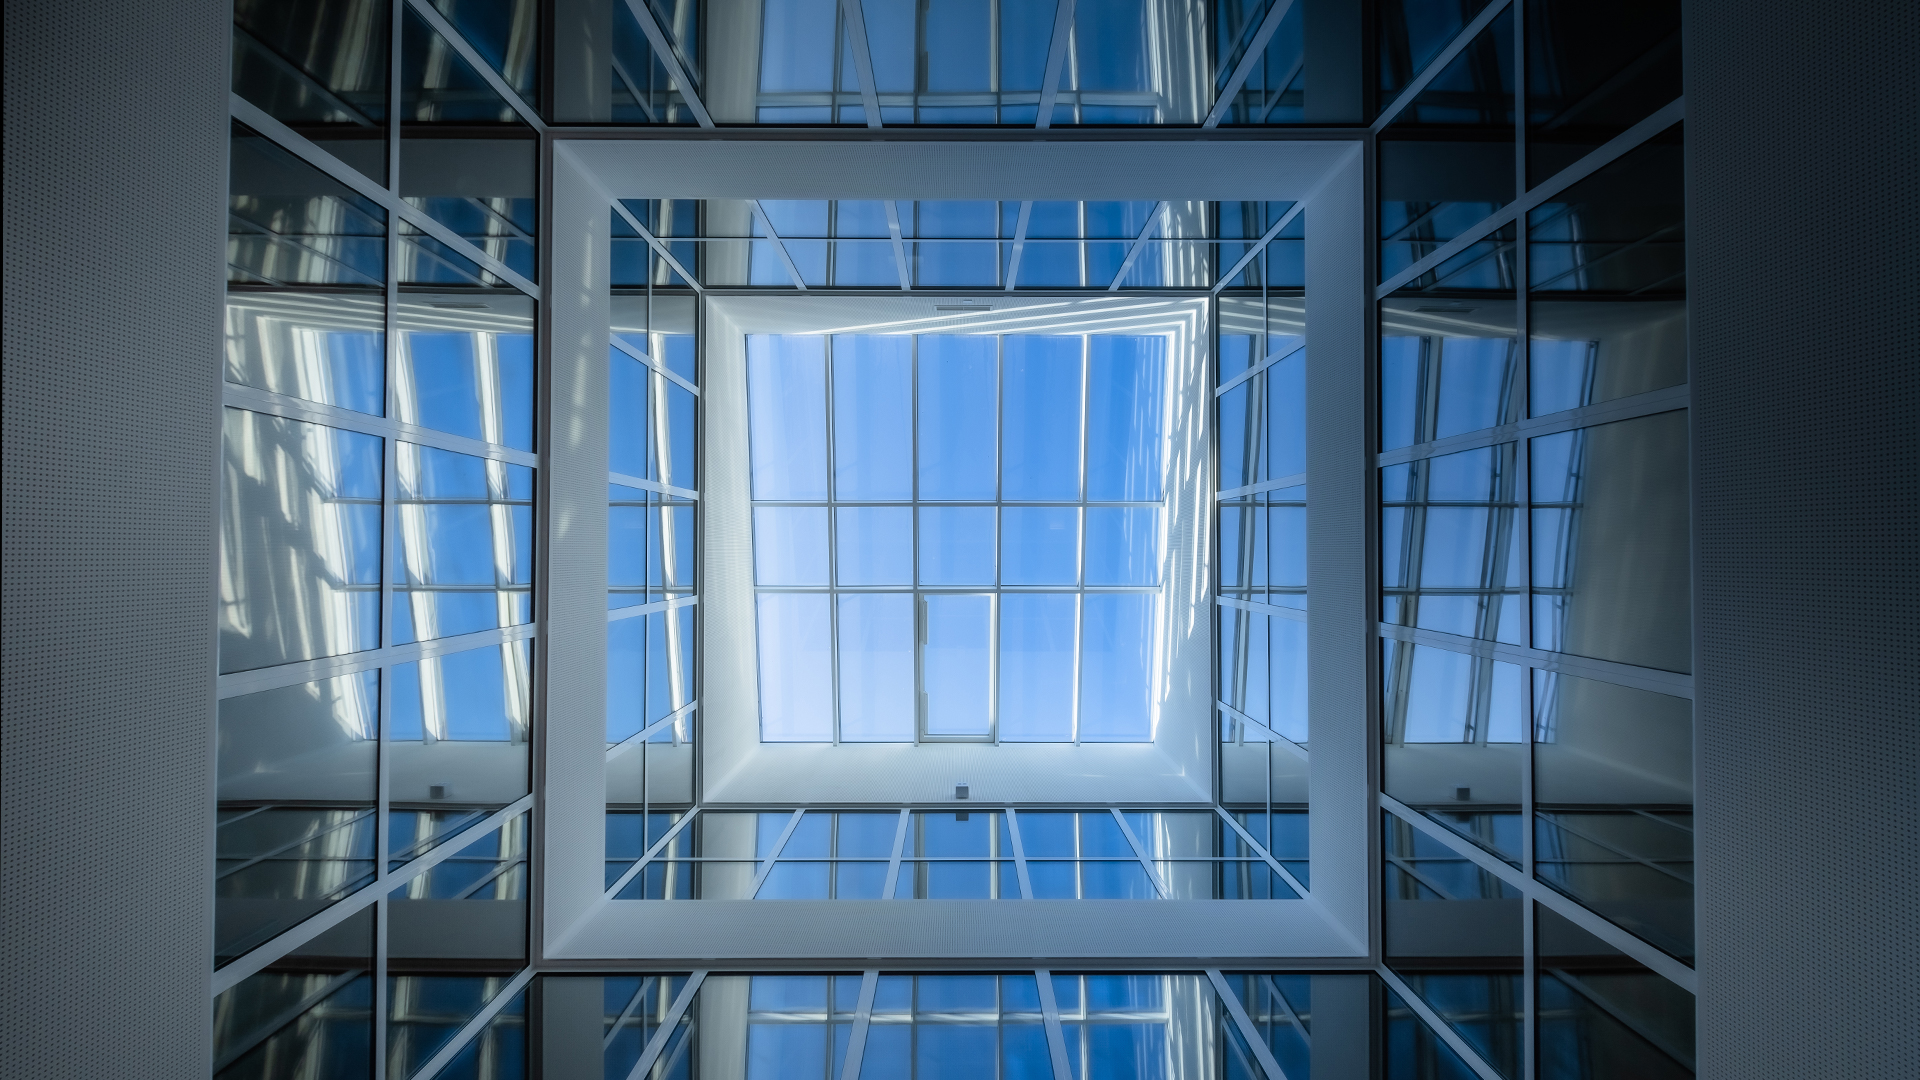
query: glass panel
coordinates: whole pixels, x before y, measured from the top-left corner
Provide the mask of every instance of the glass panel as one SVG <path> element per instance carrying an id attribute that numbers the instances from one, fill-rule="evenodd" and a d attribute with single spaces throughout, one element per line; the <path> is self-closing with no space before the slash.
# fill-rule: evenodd
<path id="1" fill-rule="evenodd" d="M 531 691 L 530 642 L 520 641 L 408 662 L 391 668 L 389 743 L 389 852 L 393 868 L 423 853 L 528 792 Z"/>
<path id="2" fill-rule="evenodd" d="M 1218 442 L 1220 458 L 1220 490 L 1231 490 L 1258 483 L 1265 456 L 1265 399 L 1262 373 L 1230 389 L 1218 398 Z"/>
<path id="3" fill-rule="evenodd" d="M 384 298 L 370 289 L 362 292 L 272 291 L 229 287 L 226 309 L 225 380 L 377 416 L 385 413 Z"/>
<path id="4" fill-rule="evenodd" d="M 513 977 L 509 972 L 494 974 L 396 974 L 388 978 L 387 1069 L 390 1076 L 410 1076 L 452 1039 Z M 389 971 L 398 967 L 390 961 Z"/>
<path id="5" fill-rule="evenodd" d="M 913 389 L 912 338 L 905 336 L 837 335 L 832 338 L 834 394 L 834 439 L 835 497 L 844 500 L 907 500 L 913 498 L 912 393 Z"/>
<path id="6" fill-rule="evenodd" d="M 1447 1043 L 1440 1039 L 1412 1009 L 1393 990 L 1382 987 L 1385 996 L 1386 1066 L 1392 1076 L 1428 1076 L 1450 1080 L 1471 1080 L 1479 1075 L 1464 1062 Z"/>
<path id="7" fill-rule="evenodd" d="M 1525 727 L 1528 710 L 1527 671 L 1521 667 L 1471 655 L 1389 640 L 1383 641 L 1384 785 L 1386 792 L 1518 867 L 1522 858 L 1521 789 L 1525 767 Z"/>
<path id="8" fill-rule="evenodd" d="M 757 595 L 761 729 L 762 741 L 831 741 L 833 720 L 833 694 L 829 595 L 764 593 Z"/>
<path id="9" fill-rule="evenodd" d="M 382 440 L 373 436 L 230 408 L 223 411 L 223 512 L 221 538 L 220 671 L 226 673 L 374 648 L 379 645 Z"/>
<path id="10" fill-rule="evenodd" d="M 1377 18 L 1379 89 L 1378 104 L 1383 109 L 1426 68 L 1485 6 L 1485 0 L 1381 0 Z"/>
<path id="11" fill-rule="evenodd" d="M 1155 586 L 1159 584 L 1162 559 L 1159 509 L 1144 507 L 1089 507 L 1086 512 L 1085 584 L 1089 586 Z"/>
<path id="12" fill-rule="evenodd" d="M 1138 974 L 1056 975 L 1051 976 L 1061 1016 L 1070 1071 L 1075 1080 L 1101 1080 L 1108 1077 L 1202 1078 L 1217 1077 L 1258 1079 L 1265 1076 L 1240 1038 L 1238 1029 L 1204 974 Z"/>
<path id="13" fill-rule="evenodd" d="M 999 738 L 1003 741 L 1066 742 L 1073 738 L 1075 647 L 1077 600 L 1072 594 L 1003 594 L 999 643 Z"/>
<path id="14" fill-rule="evenodd" d="M 1528 0 L 1525 17 L 1527 38 L 1527 134 L 1529 185 L 1540 183 L 1682 94 L 1680 11 L 1670 4 L 1642 1 L 1619 6 L 1611 18 L 1596 18 L 1588 6 L 1569 0 Z"/>
<path id="15" fill-rule="evenodd" d="M 914 637 L 913 595 L 899 594 L 856 594 L 839 596 L 839 687 L 840 737 L 846 741 L 912 742 L 915 734 Z"/>
<path id="16" fill-rule="evenodd" d="M 1000 583 L 1004 585 L 1074 585 L 1078 583 L 1079 541 L 1079 509 L 1074 507 L 1008 507 L 1001 511 L 1001 560 Z M 931 515 L 939 512 L 930 510 L 922 515 Z M 1088 514 L 1103 513 L 1097 509 Z"/>
<path id="17" fill-rule="evenodd" d="M 918 509 L 919 531 L 919 582 L 932 586 L 992 586 L 995 582 L 995 509 L 991 507 L 923 507 Z"/>
<path id="18" fill-rule="evenodd" d="M 220 700 L 218 713 L 215 908 L 215 954 L 222 961 L 236 957 L 371 882 L 375 867 L 373 816 L 376 798 L 379 677 L 375 670 Z"/>
<path id="19" fill-rule="evenodd" d="M 760 506 L 753 508 L 755 583 L 762 586 L 825 586 L 829 584 L 829 521 L 827 507 Z"/>
<path id="20" fill-rule="evenodd" d="M 1432 299 L 1397 296 L 1381 303 L 1380 412 L 1381 450 L 1386 451 L 1510 423 L 1520 419 L 1518 352 L 1515 336 L 1515 313 L 1511 293 L 1455 299 Z"/>
<path id="21" fill-rule="evenodd" d="M 1083 339 L 1078 337 L 1011 336 L 1004 338 L 1004 431 L 1003 498 L 1010 500 L 1076 500 L 1079 496 L 1081 377 Z"/>
<path id="22" fill-rule="evenodd" d="M 538 101 L 539 5 L 533 0 L 492 0 L 479 4 L 454 0 L 433 0 L 434 6 L 522 99 L 532 104 Z"/>
<path id="23" fill-rule="evenodd" d="M 1162 498 L 1163 400 L 1166 390 L 1166 338 L 1145 336 L 1094 335 L 1090 337 L 1090 379 L 1088 395 L 1087 496 L 1091 500 L 1156 501 Z"/>
<path id="24" fill-rule="evenodd" d="M 1380 276 L 1385 281 L 1514 199 L 1515 80 L 1513 11 L 1509 8 L 1498 16 L 1383 130 L 1380 148 Z"/>
<path id="25" fill-rule="evenodd" d="M 1689 431 L 1687 412 L 1681 410 L 1531 439 L 1531 456 L 1534 647 L 1679 672 L 1691 671 Z"/>
<path id="26" fill-rule="evenodd" d="M 1534 672 L 1536 871 L 1540 878 L 1665 951 L 1690 961 L 1693 955 L 1693 705 L 1685 699 L 1561 674 Z"/>
<path id="27" fill-rule="evenodd" d="M 514 995 L 436 1076 L 456 1080 L 495 1080 L 499 1078 L 516 1078 L 528 1075 L 530 1049 L 527 1025 L 527 991 L 523 989 Z"/>
<path id="28" fill-rule="evenodd" d="M 1683 294 L 1685 277 L 1684 188 L 1681 129 L 1677 126 L 1529 212 L 1529 286 L 1534 293 L 1592 294 L 1641 300 L 1670 299 Z M 1684 360 L 1677 374 L 1684 382 Z"/>
<path id="29" fill-rule="evenodd" d="M 1526 638 L 1521 557 L 1517 549 L 1518 499 L 1515 443 L 1413 461 L 1381 469 L 1381 529 L 1383 621 L 1518 645 Z"/>
<path id="30" fill-rule="evenodd" d="M 399 484 L 396 512 L 393 642 L 421 641 L 526 623 L 532 620 L 533 533 L 532 528 L 533 470 L 526 467 L 403 442 L 396 444 L 396 467 Z"/>
<path id="31" fill-rule="evenodd" d="M 923 596 L 922 707 L 927 735 L 988 735 L 989 729 L 991 674 L 991 624 L 993 597 L 985 595 L 933 595 Z"/>
<path id="32" fill-rule="evenodd" d="M 1157 594 L 1087 594 L 1084 599 L 1080 737 L 1086 741 L 1151 741 L 1154 724 L 1152 701 L 1154 678 L 1152 659 L 1156 652 Z"/>
<path id="33" fill-rule="evenodd" d="M 995 444 L 997 342 L 995 338 L 928 335 L 917 338 L 919 356 L 918 449 L 919 498 L 927 500 L 994 499 L 998 490 Z"/>
<path id="34" fill-rule="evenodd" d="M 1519 1077 L 1522 1018 L 1522 911 L 1519 891 L 1392 815 L 1382 813 L 1385 835 L 1383 881 L 1383 926 L 1385 960 L 1425 1002 L 1504 1076 Z"/>
<path id="35" fill-rule="evenodd" d="M 234 5 L 231 75 L 232 90 L 377 183 L 386 183 L 386 139 L 390 17 L 387 3 L 376 0 L 347 4 L 286 4 L 260 0 L 242 0 Z"/>
<path id="36" fill-rule="evenodd" d="M 395 420 L 530 452 L 534 449 L 534 301 L 512 290 L 491 295 L 408 292 L 402 295 L 397 312 L 398 345 L 394 384 Z"/>
<path id="37" fill-rule="evenodd" d="M 1695 997 L 1545 907 L 1535 905 L 1536 939 L 1539 957 L 1538 1005 L 1540 1076 L 1554 1080 L 1584 1080 L 1605 1076 L 1630 1076 L 1677 1080 L 1695 1075 Z"/>
<path id="38" fill-rule="evenodd" d="M 836 519 L 836 584 L 843 586 L 910 585 L 914 583 L 913 507 L 848 507 L 834 508 Z"/>
<path id="39" fill-rule="evenodd" d="M 220 1080 L 240 1080 L 275 1075 L 278 1063 L 297 1061 L 321 1077 L 370 1077 L 373 1067 L 375 910 L 369 906 L 215 997 L 213 1004 L 213 1075 Z"/>
<path id="40" fill-rule="evenodd" d="M 825 339 L 817 336 L 749 335 L 747 340 L 750 430 L 752 437 L 752 486 L 755 499 L 824 500 L 827 496 L 825 378 Z"/>

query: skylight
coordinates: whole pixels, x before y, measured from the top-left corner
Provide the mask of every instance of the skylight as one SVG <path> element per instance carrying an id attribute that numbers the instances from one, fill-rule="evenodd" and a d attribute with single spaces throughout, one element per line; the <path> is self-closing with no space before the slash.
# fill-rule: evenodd
<path id="1" fill-rule="evenodd" d="M 769 742 L 901 742 L 947 740 L 1027 742 L 1148 742 L 1153 738 L 1163 612 L 1169 342 L 1163 335 L 812 335 L 749 335 L 747 344 L 756 608 L 762 739 Z"/>

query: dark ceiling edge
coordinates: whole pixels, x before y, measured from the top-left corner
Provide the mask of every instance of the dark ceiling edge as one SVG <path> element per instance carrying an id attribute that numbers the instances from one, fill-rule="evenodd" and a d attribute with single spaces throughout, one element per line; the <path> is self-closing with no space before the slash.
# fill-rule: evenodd
<path id="1" fill-rule="evenodd" d="M 747 126 L 707 129 L 677 126 L 569 127 L 552 125 L 546 133 L 556 141 L 789 142 L 1010 142 L 1121 142 L 1125 143 L 1290 142 L 1366 141 L 1370 134 L 1364 127 L 1261 129 L 1251 128 L 1220 129 L 1147 127 L 1080 129 L 986 128 L 890 128 L 874 129 L 847 127 L 791 128 Z"/>

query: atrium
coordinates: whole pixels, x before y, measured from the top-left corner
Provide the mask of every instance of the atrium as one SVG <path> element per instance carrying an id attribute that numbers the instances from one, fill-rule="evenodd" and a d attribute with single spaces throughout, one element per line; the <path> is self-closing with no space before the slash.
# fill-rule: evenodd
<path id="1" fill-rule="evenodd" d="M 165 5 L 19 2 L 6 8 L 5 713 L 0 796 L 0 1059 L 14 1076 L 281 1080 L 1662 1080 L 1920 1074 L 1915 1022 L 1916 586 L 1915 17 L 1904 5 L 1552 0 L 191 0 Z"/>

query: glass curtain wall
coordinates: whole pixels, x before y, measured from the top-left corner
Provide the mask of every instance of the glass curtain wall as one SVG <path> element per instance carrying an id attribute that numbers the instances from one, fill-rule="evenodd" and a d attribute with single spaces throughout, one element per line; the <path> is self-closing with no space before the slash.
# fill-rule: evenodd
<path id="1" fill-rule="evenodd" d="M 848 4 L 827 0 L 622 0 L 612 3 L 558 0 L 553 5 L 554 88 L 546 112 L 552 123 L 725 125 L 1000 126 L 1276 125 L 1304 123 L 1307 88 L 1303 4 L 1264 0 L 1204 2 L 1146 0 L 1076 5 L 1063 15 L 1052 1 L 968 0 L 938 4 L 877 0 Z M 504 14 L 490 13 L 494 27 L 506 23 Z"/>
<path id="2" fill-rule="evenodd" d="M 533 93 L 533 5 L 486 11 L 442 3 L 239 4 L 235 12 L 224 390 L 217 739 L 215 1074 L 219 1076 L 372 1075 L 378 1060 L 391 1078 L 442 1066 L 454 1033 L 483 1012 L 493 1019 L 470 1055 L 511 1057 L 527 954 L 530 758 L 534 719 L 535 513 L 541 437 L 535 415 L 535 148 L 513 89 Z"/>
<path id="3" fill-rule="evenodd" d="M 1429 1009 L 1505 1077 L 1691 1076 L 1693 924 L 1690 514 L 1682 150 L 1677 5 L 1645 3 L 1606 20 L 1567 0 L 1462 5 L 1405 1 L 1383 5 L 1380 34 L 1378 454 L 1386 963 L 1406 987 L 1396 1007 Z"/>

